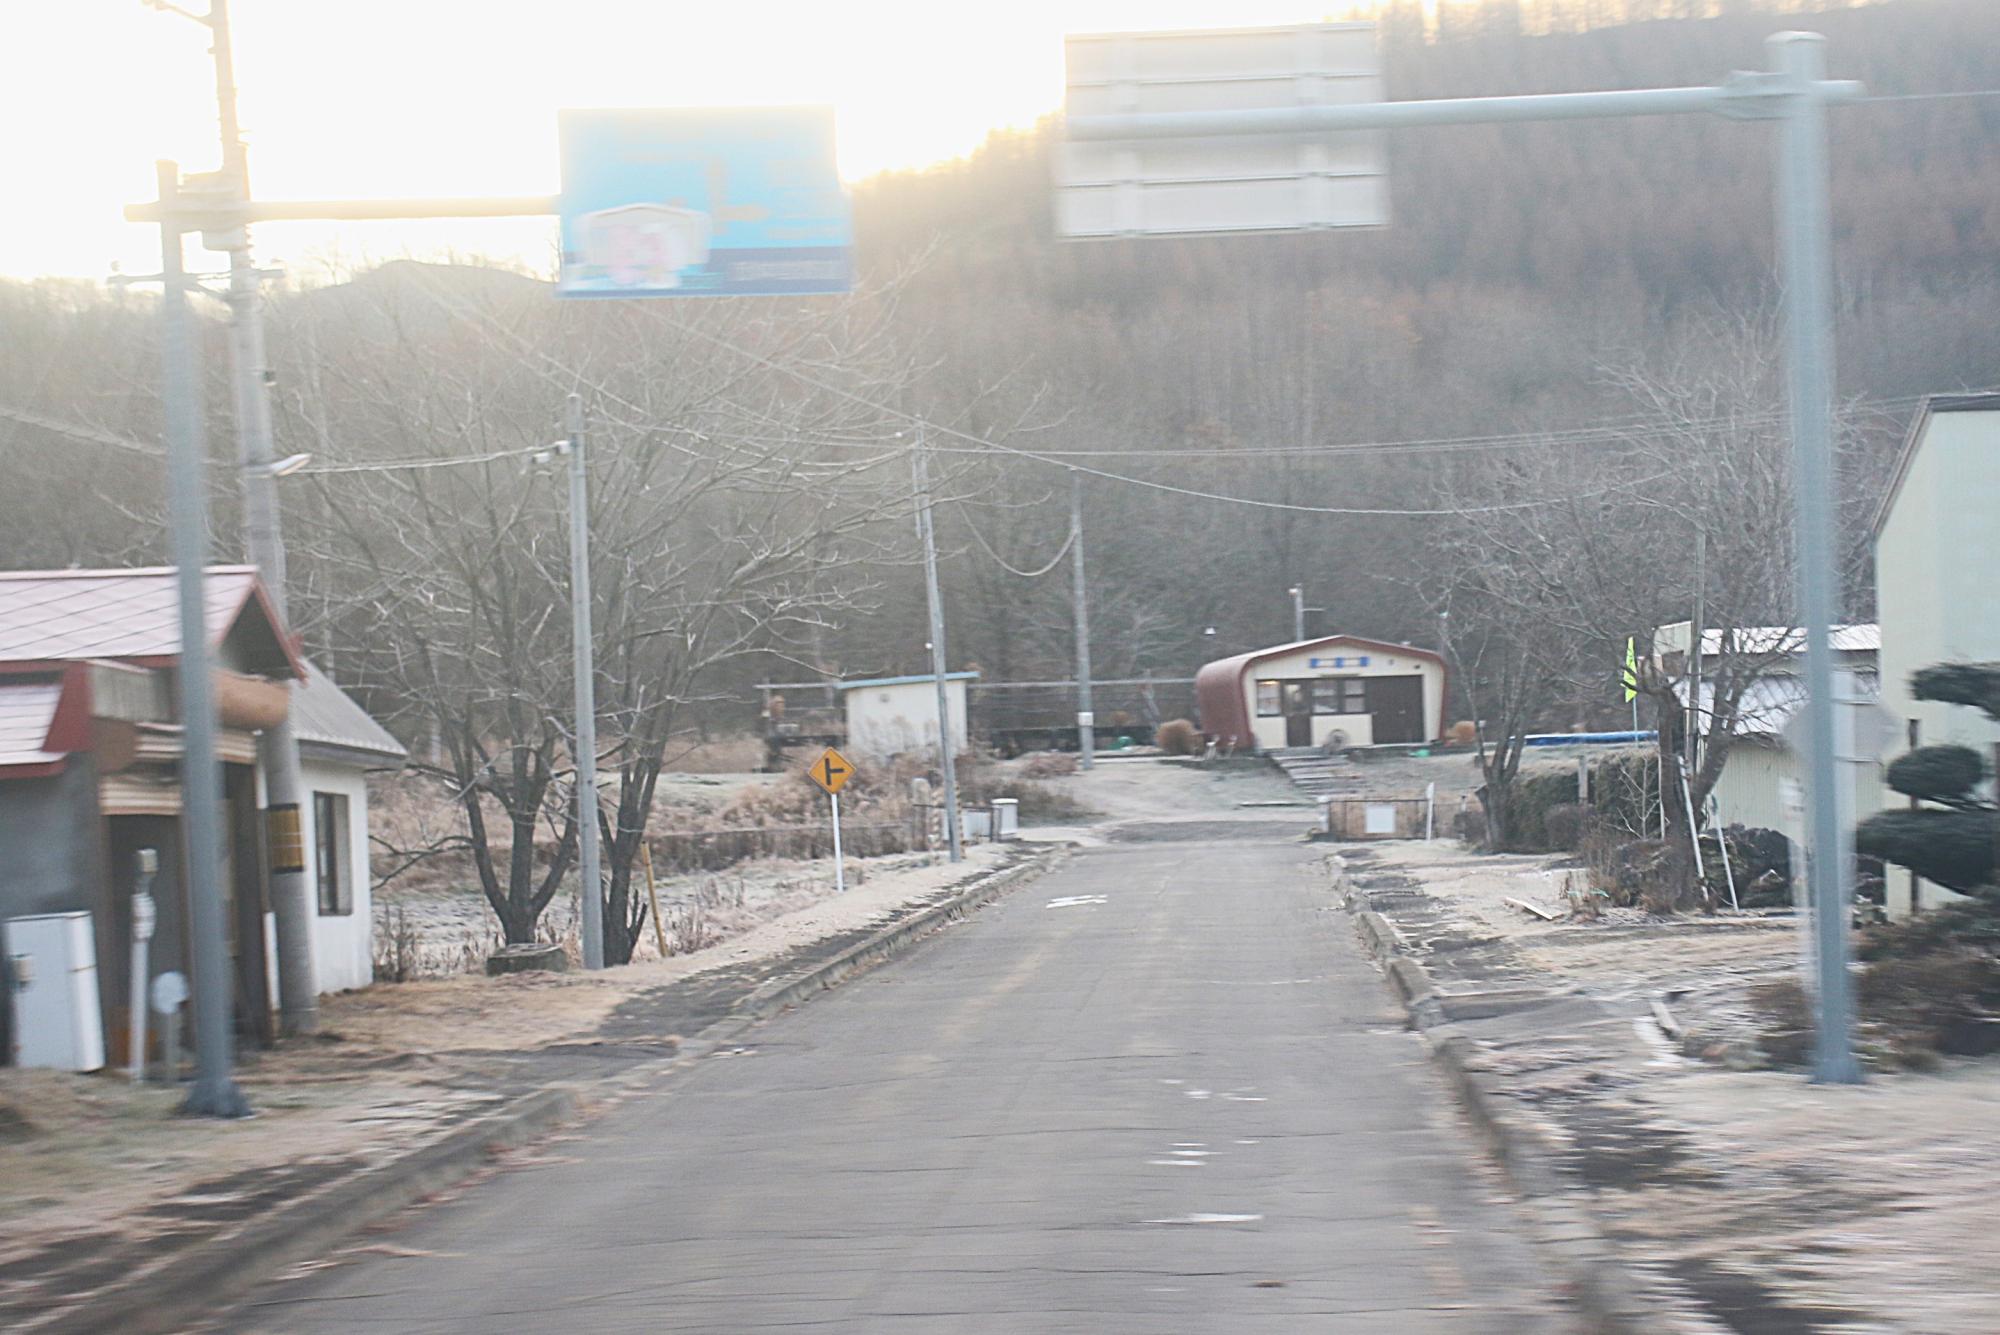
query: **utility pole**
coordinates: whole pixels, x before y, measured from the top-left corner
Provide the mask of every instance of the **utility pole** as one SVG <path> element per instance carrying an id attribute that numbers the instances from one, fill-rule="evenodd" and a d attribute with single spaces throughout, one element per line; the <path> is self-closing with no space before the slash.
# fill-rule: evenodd
<path id="1" fill-rule="evenodd" d="M 205 448 L 189 324 L 182 234 L 173 209 L 180 186 L 177 163 L 157 163 L 162 249 L 162 360 L 172 558 L 177 569 L 180 650 L 176 689 L 184 743 L 181 767 L 183 858 L 191 920 L 193 985 L 198 1071 L 182 1110 L 193 1116 L 242 1117 L 250 1107 L 233 1080 L 232 981 L 226 942 L 220 879 L 220 777 L 216 757 L 213 682 L 205 614 L 204 578 L 209 534 L 204 481 Z"/>
<path id="2" fill-rule="evenodd" d="M 1767 49 L 1787 106 L 1778 126 L 1778 248 L 1781 256 L 1788 358 L 1788 384 L 1796 463 L 1797 560 L 1800 608 L 1806 631 L 1806 701 L 1810 863 L 1818 969 L 1818 1015 L 1812 1080 L 1817 1083 L 1861 1083 L 1863 1076 L 1852 1049 L 1853 1000 L 1848 972 L 1852 831 L 1842 828 L 1838 815 L 1834 680 L 1829 628 L 1836 611 L 1833 490 L 1831 276 L 1824 38 L 1817 34 L 1784 31 L 1768 39 Z"/>
<path id="3" fill-rule="evenodd" d="M 585 469 L 585 418 L 581 396 L 572 392 L 566 402 L 567 453 L 569 457 L 569 509 L 575 701 L 575 771 L 582 923 L 581 928 L 583 965 L 588 971 L 604 968 L 603 902 L 600 878 L 593 651 L 592 643 L 587 484 Z"/>
<path id="4" fill-rule="evenodd" d="M 956 863 L 963 859 L 946 668 L 947 658 L 928 472 L 927 446 L 923 424 L 919 422 L 912 462 L 919 508 L 918 521 L 923 544 L 933 671 L 936 688 L 940 759 L 945 803 L 949 861 Z"/>
<path id="5" fill-rule="evenodd" d="M 1072 553 L 1075 636 L 1075 658 L 1077 678 L 1077 716 L 1080 764 L 1087 771 L 1094 766 L 1094 715 L 1092 703 L 1091 665 L 1082 517 L 1081 474 L 1072 469 Z"/>
<path id="6" fill-rule="evenodd" d="M 276 486 L 268 371 L 262 322 L 261 277 L 253 262 L 247 223 L 206 239 L 209 244 L 219 241 L 228 252 L 231 359 L 246 546 L 282 622 L 289 628 L 286 563 Z M 261 733 L 257 743 L 265 783 L 271 902 L 276 922 L 280 1023 L 285 1034 L 310 1034 L 319 1029 L 313 935 L 316 908 L 307 879 L 302 820 L 304 792 L 293 725 L 288 711 L 284 720 Z M 247 150 L 240 131 L 227 0 L 212 0 L 204 22 L 211 30 L 222 155 L 222 182 L 231 200 L 248 203 Z"/>
<path id="7" fill-rule="evenodd" d="M 1696 532 L 1695 577 L 1689 656 L 1687 663 L 1690 690 L 1684 742 L 1686 774 L 1692 784 L 1699 760 L 1702 727 L 1705 714 L 1702 701 L 1702 690 L 1705 649 L 1705 560 L 1706 538 L 1705 529 Z"/>
<path id="8" fill-rule="evenodd" d="M 1305 638 L 1305 609 L 1302 585 L 1294 585 L 1288 589 L 1293 601 L 1293 616 L 1294 642 L 1303 642 Z"/>

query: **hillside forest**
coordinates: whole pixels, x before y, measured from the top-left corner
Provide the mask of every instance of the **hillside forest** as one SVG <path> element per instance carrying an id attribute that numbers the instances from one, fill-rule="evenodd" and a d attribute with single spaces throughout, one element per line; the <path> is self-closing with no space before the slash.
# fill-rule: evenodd
<path id="1" fill-rule="evenodd" d="M 566 528 L 562 479 L 533 456 L 559 433 L 569 392 L 587 404 L 604 728 L 671 754 L 668 738 L 752 719 L 756 680 L 919 671 L 928 663 L 910 448 L 929 447 L 952 661 L 998 680 L 1055 680 L 1071 674 L 1070 495 L 1080 489 L 1097 676 L 1186 676 L 1206 657 L 1290 638 L 1293 585 L 1304 588 L 1311 627 L 1431 645 L 1449 611 L 1472 686 L 1533 654 L 1534 716 L 1560 726 L 1622 710 L 1614 676 L 1626 636 L 1687 615 L 1698 581 L 1714 614 L 1757 625 L 1791 615 L 1769 128 L 1715 117 L 1397 132 L 1386 139 L 1394 222 L 1379 230 L 1228 239 L 1070 243 L 1053 236 L 1049 156 L 1058 124 L 996 135 L 966 160 L 861 182 L 854 196 L 861 288 L 840 300 L 558 304 L 540 279 L 501 267 L 399 261 L 331 283 L 280 287 L 267 304 L 280 453 L 311 453 L 314 463 L 283 483 L 296 625 L 313 655 L 402 735 L 449 748 L 453 729 L 518 734 L 553 758 L 566 696 Z M 1863 516 L 1921 396 L 2000 380 L 2000 98 L 1904 98 L 2000 87 L 2000 7 L 1982 0 L 1901 0 L 1801 14 L 1799 5 L 1539 2 L 1452 6 L 1432 25 L 1406 3 L 1381 6 L 1389 95 L 1399 99 L 1698 83 L 1759 63 L 1774 27 L 1807 25 L 1828 35 L 1834 76 L 1862 79 L 1881 100 L 1837 112 L 1833 128 L 1840 419 L 1850 614 L 1870 610 Z M 13 568 L 163 561 L 154 299 L 72 282 L 0 284 L 0 443 L 12 482 L 0 492 L 0 558 Z M 218 557 L 236 558 L 233 438 L 222 311 L 203 309 Z"/>

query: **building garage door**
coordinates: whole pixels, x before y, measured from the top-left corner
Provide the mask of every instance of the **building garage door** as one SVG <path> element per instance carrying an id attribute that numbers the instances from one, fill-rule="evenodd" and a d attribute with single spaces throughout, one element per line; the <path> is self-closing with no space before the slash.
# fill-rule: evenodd
<path id="1" fill-rule="evenodd" d="M 1423 678 L 1414 676 L 1367 678 L 1367 704 L 1373 720 L 1373 741 L 1378 744 L 1424 742 Z"/>

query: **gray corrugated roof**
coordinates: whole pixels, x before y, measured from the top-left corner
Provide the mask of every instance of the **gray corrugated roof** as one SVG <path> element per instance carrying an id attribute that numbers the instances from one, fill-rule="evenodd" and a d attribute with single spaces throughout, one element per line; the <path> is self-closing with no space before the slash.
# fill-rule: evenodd
<path id="1" fill-rule="evenodd" d="M 63 682 L 34 680 L 12 681 L 0 680 L 0 766 L 45 765 L 63 760 L 62 754 L 45 750 L 44 746 L 62 694 Z"/>
<path id="2" fill-rule="evenodd" d="M 832 683 L 836 689 L 846 691 L 887 686 L 895 686 L 934 683 L 937 679 L 931 674 L 850 680 Z M 944 673 L 946 681 L 977 680 L 980 674 L 976 671 L 962 670 Z"/>
<path id="3" fill-rule="evenodd" d="M 177 655 L 180 649 L 176 576 L 172 567 L 120 570 L 34 571 L 0 572 L 0 660 L 49 661 Z M 219 641 L 251 594 L 256 574 L 249 567 L 210 567 L 205 578 L 206 619 L 211 637 Z"/>
<path id="4" fill-rule="evenodd" d="M 407 755 L 405 748 L 315 665 L 307 661 L 304 680 L 295 687 L 292 696 L 292 718 L 295 737 L 304 749 L 321 748 L 360 758 L 400 763 Z"/>

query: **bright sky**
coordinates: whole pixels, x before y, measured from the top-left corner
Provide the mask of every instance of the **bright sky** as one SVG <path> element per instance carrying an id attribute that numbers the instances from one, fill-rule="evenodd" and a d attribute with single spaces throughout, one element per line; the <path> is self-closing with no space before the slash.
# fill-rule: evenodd
<path id="1" fill-rule="evenodd" d="M 819 103 L 836 107 L 841 172 L 848 180 L 966 154 L 994 127 L 1026 126 L 1061 103 L 1063 33 L 1310 21 L 1346 5 L 1340 0 L 1015 0 L 1002 6 L 927 0 L 233 0 L 239 99 L 260 198 L 552 194 L 558 189 L 555 111 L 566 106 L 678 106 Z M 155 159 L 175 159 L 189 172 L 219 165 L 207 29 L 133 0 L 0 0 L 0 174 L 10 200 L 0 227 L 0 275 L 105 277 L 115 260 L 131 273 L 158 269 L 158 232 L 121 220 L 122 205 L 152 198 Z M 259 259 L 305 270 L 413 255 L 509 256 L 546 267 L 554 223 L 537 219 L 359 224 L 265 224 L 257 230 Z M 216 267 L 190 244 L 190 267 Z"/>

